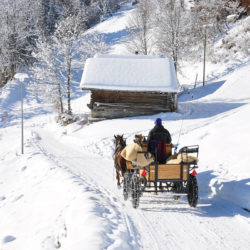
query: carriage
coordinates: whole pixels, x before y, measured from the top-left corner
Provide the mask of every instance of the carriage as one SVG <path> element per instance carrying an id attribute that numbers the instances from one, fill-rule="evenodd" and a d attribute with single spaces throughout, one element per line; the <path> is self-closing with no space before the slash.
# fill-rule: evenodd
<path id="1" fill-rule="evenodd" d="M 168 144 L 164 147 L 167 159 L 164 164 L 159 162 L 157 157 L 160 153 L 156 151 L 154 161 L 147 166 L 143 167 L 138 166 L 129 161 L 126 161 L 126 165 L 127 169 L 124 174 L 123 189 L 123 194 L 124 200 L 131 198 L 133 208 L 138 208 L 141 196 L 145 192 L 153 192 L 156 194 L 159 192 L 171 192 L 174 194 L 174 198 L 176 199 L 183 195 L 186 195 L 188 202 L 191 207 L 196 207 L 198 199 L 198 185 L 196 177 L 197 174 L 195 170 L 198 166 L 198 160 L 199 146 L 197 145 L 183 147 L 177 153 L 177 148 L 172 144 Z M 138 152 L 138 154 L 147 154 L 148 152 L 145 136 L 141 144 L 142 151 Z"/>

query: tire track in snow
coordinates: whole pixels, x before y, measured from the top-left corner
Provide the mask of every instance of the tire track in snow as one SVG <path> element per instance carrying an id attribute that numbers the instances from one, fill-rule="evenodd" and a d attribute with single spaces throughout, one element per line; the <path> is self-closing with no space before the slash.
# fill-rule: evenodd
<path id="1" fill-rule="evenodd" d="M 106 220 L 108 225 L 106 237 L 106 241 L 110 243 L 106 245 L 107 249 L 117 249 L 119 246 L 123 249 L 140 249 L 140 241 L 139 234 L 136 229 L 133 225 L 131 220 L 122 208 L 123 204 L 121 202 L 116 193 L 111 192 L 102 186 L 97 183 L 93 178 L 85 173 L 80 173 L 77 168 L 75 170 L 70 166 L 78 165 L 82 161 L 86 161 L 83 156 L 79 156 L 77 153 L 77 161 L 71 159 L 71 164 L 68 163 L 67 160 L 58 158 L 58 152 L 51 153 L 53 148 L 56 149 L 56 145 L 50 139 L 50 146 L 45 148 L 42 144 L 43 138 L 39 133 L 34 133 L 39 140 L 33 140 L 32 145 L 37 150 L 41 152 L 46 158 L 53 162 L 55 166 L 60 168 L 69 173 L 74 182 L 75 183 L 82 187 L 84 193 L 90 193 L 89 199 L 91 199 L 95 204 L 95 211 L 97 216 L 102 218 Z M 92 163 L 94 163 L 95 158 L 91 159 Z M 60 212 L 60 215 L 67 212 Z M 119 242 L 121 238 L 124 242 Z"/>
<path id="2" fill-rule="evenodd" d="M 189 249 L 209 249 L 209 247 L 216 249 L 235 249 L 237 236 L 237 233 L 233 234 L 235 229 L 242 231 L 246 227 L 244 223 L 238 223 L 231 214 L 230 207 L 227 208 L 228 203 L 220 201 L 223 206 L 217 206 L 218 202 L 203 197 L 197 209 L 191 209 L 186 202 L 175 203 L 174 201 L 168 202 L 161 202 L 167 197 L 161 196 L 155 197 L 146 195 L 142 197 L 140 206 L 138 210 L 134 210 L 129 202 L 124 202 L 121 193 L 110 186 L 112 178 L 113 166 L 107 166 L 113 161 L 90 155 L 86 156 L 76 148 L 71 147 L 55 140 L 53 140 L 53 136 L 42 132 L 41 135 L 42 140 L 38 142 L 39 146 L 43 148 L 48 157 L 55 161 L 55 165 L 67 171 L 78 184 L 82 186 L 83 190 L 90 193 L 96 201 L 96 208 L 103 206 L 107 207 L 107 210 L 103 212 L 97 209 L 98 216 L 105 217 L 107 223 L 109 224 L 108 229 L 109 234 L 107 240 L 109 244 L 106 249 L 113 249 L 122 242 L 118 242 L 118 236 L 123 242 L 130 241 L 129 245 L 123 245 L 124 249 L 163 249 L 167 247 L 169 249 L 183 249 L 184 244 Z M 241 240 L 241 247 L 243 242 L 250 243 L 249 239 L 244 236 Z M 62 156 L 61 148 L 65 150 L 68 156 Z M 44 139 L 48 139 L 49 146 L 48 148 Z"/>

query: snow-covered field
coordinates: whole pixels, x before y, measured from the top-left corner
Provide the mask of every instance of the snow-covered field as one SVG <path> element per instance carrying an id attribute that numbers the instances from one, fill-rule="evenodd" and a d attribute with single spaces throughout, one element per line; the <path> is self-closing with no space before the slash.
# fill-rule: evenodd
<path id="1" fill-rule="evenodd" d="M 66 127 L 60 127 L 55 122 L 51 107 L 38 102 L 28 89 L 25 90 L 24 107 L 24 156 L 21 152 L 20 86 L 18 82 L 12 81 L 0 91 L 0 219 L 0 250 L 44 250 L 60 249 L 64 250 L 103 249 L 248 249 L 250 245 L 250 131 L 250 64 L 246 63 L 204 86 L 186 91 L 179 96 L 179 111 L 175 113 L 163 113 L 152 116 L 125 118 L 103 121 L 87 125 L 75 123 Z M 199 199 L 197 208 L 190 208 L 185 197 L 175 202 L 171 194 L 144 194 L 137 209 L 133 209 L 130 201 L 124 202 L 122 192 L 116 188 L 112 155 L 114 148 L 113 138 L 114 134 L 124 134 L 128 143 L 132 142 L 134 134 L 141 133 L 147 135 L 153 124 L 156 117 L 162 117 L 163 125 L 171 132 L 173 143 L 177 142 L 180 134 L 179 146 L 199 144 L 200 148 L 198 173 Z M 124 20 L 130 9 L 94 28 L 103 32 L 114 41 L 116 36 L 122 37 L 124 33 Z M 82 97 L 74 100 L 73 107 L 75 113 L 86 112 L 90 94 L 84 92 Z M 116 54 L 123 49 L 117 41 L 113 48 Z M 217 73 L 216 69 L 208 71 L 209 76 Z M 7 120 L 3 119 L 3 113 L 7 113 Z"/>

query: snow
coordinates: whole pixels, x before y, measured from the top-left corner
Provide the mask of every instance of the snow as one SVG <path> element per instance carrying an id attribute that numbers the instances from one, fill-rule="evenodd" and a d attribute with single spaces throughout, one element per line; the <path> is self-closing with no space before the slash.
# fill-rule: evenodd
<path id="1" fill-rule="evenodd" d="M 136 55 L 124 55 L 108 54 L 97 54 L 93 57 L 96 58 L 111 58 L 128 59 L 135 59 L 133 58 L 140 59 L 149 59 L 164 58 L 160 56 L 155 56 L 143 55 L 139 55 L 139 54 L 135 56 Z"/>
<path id="2" fill-rule="evenodd" d="M 249 145 L 250 137 L 249 129 L 250 119 L 250 93 L 249 76 L 250 64 L 249 62 L 222 73 L 220 66 L 206 68 L 211 79 L 204 87 L 200 86 L 186 90 L 179 95 L 179 111 L 175 113 L 162 113 L 151 116 L 134 117 L 102 121 L 91 124 L 74 123 L 66 127 L 61 127 L 55 122 L 51 107 L 38 102 L 28 88 L 24 88 L 24 155 L 21 154 L 20 82 L 11 80 L 0 92 L 0 219 L 0 250 L 23 250 L 32 249 L 41 250 L 120 249 L 237 249 L 248 250 L 250 243 L 250 214 L 244 208 L 250 210 L 250 149 Z M 122 190 L 117 189 L 113 168 L 114 135 L 123 133 L 128 143 L 132 143 L 134 135 L 140 133 L 146 135 L 153 126 L 156 117 L 162 118 L 163 124 L 171 133 L 174 144 L 179 142 L 180 146 L 199 144 L 200 148 L 198 173 L 199 197 L 197 208 L 190 208 L 185 197 L 175 202 L 171 194 L 145 194 L 141 197 L 139 209 L 133 209 L 130 201 L 123 201 Z M 86 112 L 90 97 L 89 92 L 85 91 L 72 102 L 73 113 Z M 115 16 L 114 34 L 119 34 L 119 27 L 123 29 L 126 12 L 122 12 L 120 25 L 119 16 Z M 103 30 L 112 33 L 111 19 L 101 24 Z M 193 68 L 190 64 L 185 70 L 187 78 L 193 79 Z M 25 87 L 30 79 L 24 79 Z M 7 112 L 7 120 L 2 119 Z M 120 46 L 115 43 L 115 50 Z"/>
<path id="3" fill-rule="evenodd" d="M 24 79 L 28 78 L 28 75 L 24 73 L 17 73 L 16 75 L 15 73 L 15 77 L 14 75 L 15 79 L 19 79 L 22 83 L 24 80 Z"/>
<path id="4" fill-rule="evenodd" d="M 99 89 L 114 90 L 137 91 L 174 92 L 178 92 L 178 86 L 175 72 L 173 62 L 170 58 L 164 58 L 132 55 L 128 56 L 115 55 L 107 56 L 100 55 L 93 58 L 87 59 L 84 70 L 81 82 L 81 88 L 86 89 Z"/>

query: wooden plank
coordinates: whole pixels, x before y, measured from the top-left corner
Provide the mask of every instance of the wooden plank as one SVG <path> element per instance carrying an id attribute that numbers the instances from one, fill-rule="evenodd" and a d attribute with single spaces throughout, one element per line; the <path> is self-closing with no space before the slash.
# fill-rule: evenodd
<path id="1" fill-rule="evenodd" d="M 93 105 L 93 109 L 95 110 L 112 109 L 143 109 L 160 110 L 165 110 L 166 108 L 159 105 L 149 104 L 140 104 L 124 103 L 120 104 L 114 103 L 116 104 L 110 103 L 96 103 L 96 101 Z"/>
<path id="2" fill-rule="evenodd" d="M 183 165 L 183 180 L 187 181 L 186 180 L 188 179 L 189 169 L 188 165 Z"/>
<path id="3" fill-rule="evenodd" d="M 158 179 L 180 179 L 181 177 L 181 166 L 178 164 L 161 164 L 159 165 L 158 166 Z M 155 179 L 155 166 L 150 166 L 150 181 L 154 181 Z"/>
<path id="4" fill-rule="evenodd" d="M 95 118 L 113 118 L 134 116 L 141 115 L 149 115 L 162 112 L 170 112 L 176 110 L 176 103 L 175 105 L 176 97 L 176 93 L 149 93 L 117 91 L 110 91 L 96 90 L 91 92 L 91 102 L 87 106 L 91 109 L 92 117 Z"/>
<path id="5" fill-rule="evenodd" d="M 179 164 L 161 164 L 159 165 L 158 166 L 158 179 L 166 180 L 169 179 L 175 180 L 173 179 L 181 179 L 181 165 Z M 150 175 L 148 173 L 148 176 L 146 176 L 147 180 L 154 181 L 155 179 L 155 166 L 150 166 Z M 189 172 L 188 165 L 184 165 L 183 168 L 183 178 L 182 178 L 185 182 L 188 178 Z M 150 176 L 150 178 L 148 177 Z"/>
<path id="6" fill-rule="evenodd" d="M 93 102 L 112 103 L 155 103 L 161 105 L 166 105 L 168 101 L 174 103 L 175 94 L 173 93 L 165 94 L 139 93 L 131 92 L 127 92 L 97 91 L 92 91 L 91 96 L 91 98 Z"/>
<path id="7" fill-rule="evenodd" d="M 180 165 L 159 165 L 158 168 L 158 179 L 180 179 L 181 177 L 181 169 Z"/>
<path id="8" fill-rule="evenodd" d="M 152 166 L 152 164 L 149 168 L 149 172 L 147 177 L 146 175 L 146 179 L 150 181 L 154 181 L 155 179 L 155 166 Z"/>
<path id="9" fill-rule="evenodd" d="M 164 110 L 160 109 L 159 110 L 143 109 L 130 109 L 126 108 L 122 109 L 116 108 L 118 109 L 112 108 L 114 109 L 109 109 L 103 108 L 105 109 L 93 109 L 91 113 L 91 116 L 94 118 L 110 118 L 127 117 L 145 115 L 151 115 L 157 113 L 171 111 L 167 109 Z"/>

